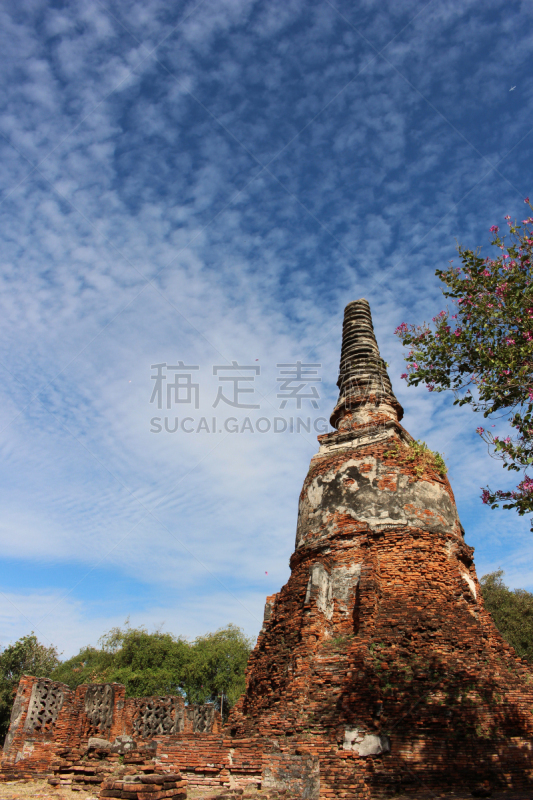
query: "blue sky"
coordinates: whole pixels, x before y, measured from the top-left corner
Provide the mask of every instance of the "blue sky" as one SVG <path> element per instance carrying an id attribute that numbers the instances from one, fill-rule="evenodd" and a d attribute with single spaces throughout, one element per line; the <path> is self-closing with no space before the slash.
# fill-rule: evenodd
<path id="1" fill-rule="evenodd" d="M 66 658 L 123 621 L 193 637 L 234 621 L 254 637 L 260 628 L 264 598 L 285 583 L 294 542 L 298 495 L 316 444 L 316 432 L 227 433 L 223 422 L 296 417 L 327 418 L 335 402 L 343 307 L 360 296 L 370 300 L 379 344 L 411 433 L 445 455 L 468 543 L 475 546 L 478 575 L 502 567 L 511 586 L 533 589 L 533 543 L 526 520 L 481 506 L 479 487 L 511 485 L 474 431 L 480 419 L 445 396 L 404 386 L 402 348 L 393 331 L 401 321 L 421 323 L 444 307 L 436 269 L 457 258 L 455 241 L 489 250 L 489 226 L 523 216 L 523 198 L 533 190 L 530 166 L 533 154 L 533 8 L 530 3 L 452 0 L 386 2 L 207 0 L 196 2 L 19 1 L 2 3 L 0 31 L 4 94 L 0 113 L 1 182 L 0 271 L 1 589 L 0 646 L 34 630 L 43 642 L 56 644 Z M 185 403 L 160 411 L 149 401 L 154 386 L 152 364 L 198 366 L 190 375 L 199 388 L 199 407 Z M 319 409 L 292 399 L 280 410 L 280 363 L 317 363 Z M 214 403 L 224 375 L 251 376 L 255 370 L 212 372 L 233 363 L 261 369 L 240 400 L 260 407 L 245 409 Z M 150 432 L 155 415 L 179 420 L 217 417 L 216 432 Z"/>

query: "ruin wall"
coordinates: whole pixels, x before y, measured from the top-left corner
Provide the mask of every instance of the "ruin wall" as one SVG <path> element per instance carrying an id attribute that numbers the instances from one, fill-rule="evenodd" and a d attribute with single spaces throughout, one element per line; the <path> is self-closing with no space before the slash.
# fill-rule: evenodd
<path id="1" fill-rule="evenodd" d="M 21 771 L 41 774 L 49 772 L 51 765 L 65 747 L 78 750 L 88 749 L 90 741 L 94 745 L 100 740 L 107 743 L 118 752 L 136 749 L 137 745 L 178 734 L 191 735 L 218 733 L 221 729 L 220 713 L 211 705 L 186 705 L 181 696 L 125 698 L 125 686 L 116 683 L 82 685 L 73 690 L 61 683 L 31 676 L 23 676 L 20 681 L 12 710 L 9 730 L 4 745 L 1 767 L 2 771 Z"/>

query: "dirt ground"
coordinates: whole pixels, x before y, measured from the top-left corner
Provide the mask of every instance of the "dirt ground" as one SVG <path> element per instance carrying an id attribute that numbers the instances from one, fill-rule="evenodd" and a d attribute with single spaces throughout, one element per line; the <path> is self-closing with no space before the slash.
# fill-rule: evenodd
<path id="1" fill-rule="evenodd" d="M 33 797 L 39 800 L 98 800 L 98 794 L 93 791 L 80 788 L 75 790 L 69 787 L 51 787 L 45 779 L 37 780 L 4 782 L 0 783 L 0 800 L 28 800 Z M 472 794 L 467 792 L 445 793 L 430 792 L 395 796 L 394 800 L 438 800 L 472 800 Z M 504 792 L 494 791 L 489 800 L 533 800 L 531 793 L 517 792 Z M 205 790 L 193 789 L 188 791 L 188 800 L 200 800 L 207 796 L 213 797 L 216 792 L 211 788 Z M 260 790 L 251 791 L 247 789 L 246 794 L 255 794 L 258 800 L 265 800 L 271 793 L 267 793 Z M 220 792 L 224 791 L 221 786 Z"/>

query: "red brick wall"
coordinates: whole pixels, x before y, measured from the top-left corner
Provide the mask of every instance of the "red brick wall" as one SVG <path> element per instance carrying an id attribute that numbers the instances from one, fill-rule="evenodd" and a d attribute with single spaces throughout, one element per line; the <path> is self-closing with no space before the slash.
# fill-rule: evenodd
<path id="1" fill-rule="evenodd" d="M 210 733 L 215 734 L 221 730 L 220 714 L 211 707 L 191 706 L 186 707 L 182 697 L 161 698 L 125 698 L 125 687 L 119 684 L 95 685 L 81 685 L 74 692 L 66 685 L 25 675 L 20 682 L 14 704 L 10 728 L 4 748 L 1 765 L 2 770 L 13 770 L 43 773 L 47 772 L 58 751 L 65 746 L 78 749 L 86 747 L 90 737 L 97 737 L 112 742 L 119 736 L 129 735 L 141 746 L 143 739 L 135 725 L 135 720 L 148 705 L 155 706 L 159 709 L 166 704 L 169 708 L 167 723 L 181 714 L 183 734 L 192 734 L 199 717 L 207 713 Z M 51 695 L 63 698 L 61 703 L 49 703 Z M 43 698 L 41 703 L 31 703 L 32 694 Z M 86 700 L 101 697 L 102 701 L 87 705 Z"/>

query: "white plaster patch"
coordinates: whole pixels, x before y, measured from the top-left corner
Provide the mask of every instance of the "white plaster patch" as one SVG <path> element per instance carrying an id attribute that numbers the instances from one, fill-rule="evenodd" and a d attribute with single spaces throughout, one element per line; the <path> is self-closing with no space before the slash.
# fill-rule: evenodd
<path id="1" fill-rule="evenodd" d="M 445 547 L 448 558 L 450 558 L 456 551 L 456 545 L 450 540 L 449 539 L 446 543 Z"/>
<path id="2" fill-rule="evenodd" d="M 308 501 L 311 507 L 315 508 L 319 507 L 322 501 L 323 491 L 323 485 L 319 484 L 317 480 L 313 480 L 308 489 L 307 494 Z"/>
<path id="3" fill-rule="evenodd" d="M 353 592 L 359 581 L 362 563 L 358 563 L 346 566 L 334 567 L 330 574 L 320 562 L 313 565 L 310 570 L 310 575 L 307 586 L 305 604 L 309 604 L 314 594 L 317 606 L 327 619 L 331 619 L 334 611 L 334 599 L 338 601 L 340 611 L 348 613 L 349 609 L 347 605 Z"/>
<path id="4" fill-rule="evenodd" d="M 475 599 L 477 600 L 477 594 L 475 584 L 473 580 L 468 574 L 462 572 L 460 573 L 462 577 L 467 583 L 474 598 Z"/>
<path id="5" fill-rule="evenodd" d="M 350 565 L 337 567 L 332 570 L 331 580 L 333 597 L 339 602 L 339 607 L 347 613 L 348 610 L 346 605 L 353 593 L 354 588 L 358 585 L 361 572 L 362 562 Z"/>
<path id="6" fill-rule="evenodd" d="M 362 742 L 363 738 L 364 738 L 361 732 L 358 728 L 347 728 L 345 730 L 343 748 L 345 750 L 355 750 L 358 743 Z"/>
<path id="7" fill-rule="evenodd" d="M 22 751 L 19 751 L 16 756 L 15 763 L 26 758 L 32 754 L 34 750 L 34 744 L 30 742 L 26 741 L 23 745 Z"/>
<path id="8" fill-rule="evenodd" d="M 372 482 L 375 478 L 377 474 L 377 462 L 375 458 L 370 458 L 366 458 L 361 460 L 351 459 L 343 464 L 339 472 L 345 472 L 350 467 L 355 466 L 365 478 L 368 478 Z M 367 471 L 363 468 L 370 467 Z"/>
<path id="9" fill-rule="evenodd" d="M 363 734 L 358 728 L 347 728 L 345 731 L 343 749 L 357 752 L 361 756 L 378 755 L 386 752 L 390 752 L 390 741 L 389 736 L 373 734 Z"/>
<path id="10" fill-rule="evenodd" d="M 317 563 L 312 566 L 308 583 L 305 601 L 306 604 L 310 602 L 312 593 L 317 591 L 316 600 L 317 606 L 328 619 L 332 619 L 333 611 L 332 588 L 329 574 L 321 563 Z"/>
<path id="11" fill-rule="evenodd" d="M 263 632 L 266 630 L 266 626 L 271 617 L 277 598 L 277 593 L 265 602 L 263 623 L 261 631 Z"/>

